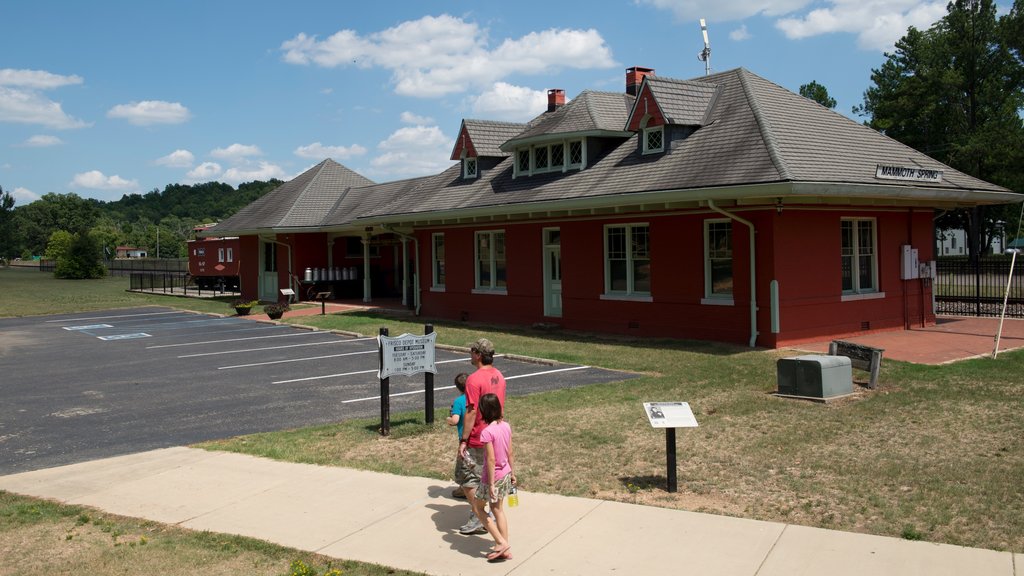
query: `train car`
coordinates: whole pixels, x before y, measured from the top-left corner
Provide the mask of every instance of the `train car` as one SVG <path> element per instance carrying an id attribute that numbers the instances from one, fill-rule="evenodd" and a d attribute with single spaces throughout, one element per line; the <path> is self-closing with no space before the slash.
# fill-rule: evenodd
<path id="1" fill-rule="evenodd" d="M 220 238 L 212 237 L 187 241 L 188 255 L 188 271 L 192 282 L 203 289 L 210 289 L 221 288 L 235 291 L 239 290 L 239 271 L 240 241 L 238 237 L 224 237 Z"/>

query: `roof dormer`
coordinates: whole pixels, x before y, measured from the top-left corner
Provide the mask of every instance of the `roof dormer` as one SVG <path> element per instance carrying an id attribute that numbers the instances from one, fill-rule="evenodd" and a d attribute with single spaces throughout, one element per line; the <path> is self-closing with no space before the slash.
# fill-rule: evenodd
<path id="1" fill-rule="evenodd" d="M 673 140 L 684 138 L 707 123 L 721 89 L 719 85 L 701 81 L 687 81 L 661 78 L 651 75 L 643 76 L 637 91 L 636 99 L 626 124 L 626 129 L 640 135 L 639 147 L 642 155 L 668 151 Z"/>
<path id="2" fill-rule="evenodd" d="M 524 130 L 528 126 L 519 123 L 501 122 L 478 120 L 463 120 L 450 160 L 462 162 L 462 176 L 465 180 L 479 177 L 483 165 L 491 166 L 511 155 L 500 148 L 501 144 Z M 490 162 L 484 162 L 484 160 L 489 158 Z"/>

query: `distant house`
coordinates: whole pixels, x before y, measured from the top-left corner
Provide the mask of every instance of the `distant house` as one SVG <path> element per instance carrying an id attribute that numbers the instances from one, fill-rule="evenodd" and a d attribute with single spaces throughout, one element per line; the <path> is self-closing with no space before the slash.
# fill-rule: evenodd
<path id="1" fill-rule="evenodd" d="M 147 250 L 129 246 L 117 246 L 115 250 L 115 257 L 119 259 L 144 258 L 147 258 Z"/>
<path id="2" fill-rule="evenodd" d="M 325 288 L 368 301 L 384 296 L 396 296 L 428 317 L 508 324 L 554 324 L 566 329 L 631 335 L 703 339 L 772 347 L 866 331 L 897 329 L 934 322 L 930 283 L 920 278 L 917 264 L 935 259 L 934 210 L 1022 201 L 1015 193 L 966 175 L 742 68 L 690 80 L 658 77 L 651 68 L 628 68 L 624 92 L 584 91 L 568 102 L 562 89 L 548 90 L 548 110 L 524 125 L 467 119 L 460 126 L 449 169 L 434 175 L 377 185 L 329 158 L 218 224 L 215 234 L 240 236 L 242 296 L 276 301 L 285 287 L 306 298 Z"/>
<path id="3" fill-rule="evenodd" d="M 937 256 L 962 256 L 967 255 L 968 251 L 966 231 L 960 229 L 936 231 L 936 252 Z M 1006 239 L 1000 236 L 992 239 L 990 244 L 984 252 L 986 254 L 1001 254 L 1006 249 L 1005 242 Z"/>

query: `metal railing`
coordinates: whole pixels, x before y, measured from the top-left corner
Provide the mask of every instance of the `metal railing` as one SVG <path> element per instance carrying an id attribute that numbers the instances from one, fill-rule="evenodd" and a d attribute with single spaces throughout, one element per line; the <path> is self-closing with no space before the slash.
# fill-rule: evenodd
<path id="1" fill-rule="evenodd" d="M 937 314 L 976 316 L 998 316 L 1002 313 L 1003 301 L 1010 273 L 1011 257 L 1001 257 L 981 258 L 976 264 L 964 258 L 944 258 L 937 261 L 934 289 Z M 1006 309 L 1006 317 L 1024 318 L 1024 277 L 1018 261 L 1010 286 Z"/>

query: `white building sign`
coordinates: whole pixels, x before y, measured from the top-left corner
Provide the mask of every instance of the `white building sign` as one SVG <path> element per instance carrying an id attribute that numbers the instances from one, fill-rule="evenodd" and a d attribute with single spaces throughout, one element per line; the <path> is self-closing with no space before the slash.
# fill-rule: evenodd
<path id="1" fill-rule="evenodd" d="M 941 183 L 942 179 L 943 171 L 916 167 L 906 167 L 887 165 L 877 165 L 876 170 L 876 178 L 890 180 L 916 181 L 920 182 Z"/>
<path id="2" fill-rule="evenodd" d="M 699 426 L 688 403 L 686 402 L 643 402 L 645 412 L 653 428 L 672 428 L 695 427 Z"/>
<path id="3" fill-rule="evenodd" d="M 383 379 L 395 374 L 408 375 L 425 372 L 437 373 L 435 362 L 435 348 L 436 332 L 423 336 L 419 336 L 406 333 L 397 337 L 380 336 L 379 341 L 383 354 L 378 378 Z"/>

